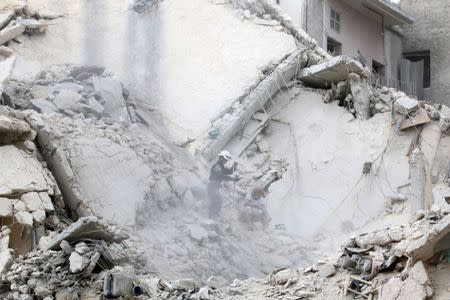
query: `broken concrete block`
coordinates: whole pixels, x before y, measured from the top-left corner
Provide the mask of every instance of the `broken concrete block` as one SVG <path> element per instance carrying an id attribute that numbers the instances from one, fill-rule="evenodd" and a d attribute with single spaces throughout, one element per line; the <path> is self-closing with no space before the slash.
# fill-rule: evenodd
<path id="1" fill-rule="evenodd" d="M 198 287 L 197 286 L 196 282 L 192 279 L 179 279 L 181 280 L 176 280 L 172 282 L 173 288 L 177 290 L 182 290 L 186 291 L 189 290 L 193 290 Z"/>
<path id="2" fill-rule="evenodd" d="M 72 90 L 66 89 L 62 89 L 56 96 L 53 101 L 53 102 L 58 109 L 63 110 L 76 110 L 78 109 L 78 105 L 81 101 L 82 100 L 82 96 L 76 92 Z"/>
<path id="3" fill-rule="evenodd" d="M 410 241 L 405 251 L 405 254 L 414 259 L 418 260 L 427 261 L 433 257 L 437 253 L 445 249 L 448 249 L 448 245 L 449 243 L 446 237 L 450 232 L 450 214 L 441 219 L 436 225 L 434 225 L 432 230 L 428 230 L 424 231 L 424 235 L 418 239 Z"/>
<path id="4" fill-rule="evenodd" d="M 7 198 L 0 198 L 0 217 L 7 217 L 12 216 L 13 212 L 13 205 L 11 200 Z"/>
<path id="5" fill-rule="evenodd" d="M 53 295 L 52 294 L 52 292 L 48 289 L 42 286 L 36 286 L 34 289 L 34 293 L 37 297 L 42 298 Z"/>
<path id="6" fill-rule="evenodd" d="M 70 268 L 70 272 L 73 273 L 79 273 L 84 270 L 83 269 L 89 265 L 89 260 L 75 251 L 73 252 L 72 252 L 69 258 Z"/>
<path id="7" fill-rule="evenodd" d="M 380 293 L 380 299 L 391 300 L 406 300 L 415 299 L 422 300 L 427 299 L 432 296 L 433 292 L 430 281 L 428 277 L 428 274 L 422 262 L 420 261 L 414 265 L 414 266 L 409 272 L 409 276 L 404 282 L 398 277 L 391 278 L 387 283 L 382 286 Z"/>
<path id="8" fill-rule="evenodd" d="M 412 152 L 410 158 L 410 166 L 411 188 L 411 193 L 409 198 L 410 202 L 410 207 L 411 215 L 420 210 L 424 209 L 426 196 L 426 185 L 427 179 L 425 158 L 423 152 L 419 148 L 415 148 Z"/>
<path id="9" fill-rule="evenodd" d="M 355 73 L 349 73 L 348 76 L 348 80 L 353 98 L 353 102 L 356 113 L 359 118 L 366 120 L 371 117 L 370 108 L 370 103 L 371 93 L 369 89 L 369 86 L 366 79 Z"/>
<path id="10" fill-rule="evenodd" d="M 29 136 L 31 132 L 31 128 L 29 124 L 24 121 L 17 119 L 8 117 L 4 115 L 0 115 L 0 144 L 6 145 L 11 144 L 18 141 L 23 141 L 30 137 Z"/>
<path id="11" fill-rule="evenodd" d="M 415 111 L 419 108 L 419 104 L 418 101 L 407 96 L 405 96 L 398 99 L 394 102 L 394 110 L 398 113 L 405 115 L 409 114 Z"/>
<path id="12" fill-rule="evenodd" d="M 41 199 L 38 193 L 36 192 L 30 192 L 32 193 L 28 193 L 21 196 L 20 200 L 25 204 L 26 210 L 31 211 L 35 211 L 39 210 L 44 209 Z"/>
<path id="13" fill-rule="evenodd" d="M 21 24 L 17 24 L 15 25 L 9 26 L 0 31 L 0 45 L 2 45 L 11 40 L 16 38 L 25 32 L 25 26 Z"/>
<path id="14" fill-rule="evenodd" d="M 10 77 L 13 70 L 15 64 L 16 56 L 11 55 L 2 61 L 0 61 L 0 93 L 4 92 L 3 91 L 3 85 L 6 80 Z"/>
<path id="15" fill-rule="evenodd" d="M 131 296 L 133 287 L 134 286 L 132 278 L 128 274 L 114 273 L 110 273 L 105 276 L 104 280 L 103 291 L 104 296 L 109 297 L 127 297 Z"/>
<path id="16" fill-rule="evenodd" d="M 15 15 L 15 13 L 14 9 L 6 9 L 8 10 L 0 11 L 0 30 L 1 30 L 12 20 Z"/>
<path id="17" fill-rule="evenodd" d="M 43 207 L 46 212 L 52 212 L 54 211 L 54 207 L 51 199 L 49 195 L 45 192 L 41 192 L 40 194 L 39 192 L 39 196 L 42 202 Z"/>
<path id="18" fill-rule="evenodd" d="M 130 120 L 123 93 L 121 82 L 117 79 L 113 77 L 102 77 L 94 76 L 93 81 L 94 87 L 96 91 L 101 97 L 104 109 L 105 114 L 108 114 L 111 118 L 117 122 L 121 122 L 130 123 Z"/>
<path id="19" fill-rule="evenodd" d="M 73 223 L 63 231 L 57 235 L 50 241 L 47 249 L 55 250 L 60 248 L 60 244 L 63 239 L 70 243 L 71 242 L 83 239 L 103 240 L 110 243 L 116 242 L 120 242 L 128 238 L 126 235 L 119 231 L 112 231 L 111 227 L 108 226 L 100 221 L 97 217 L 91 216 L 79 218 L 77 222 Z"/>
<path id="20" fill-rule="evenodd" d="M 288 282 L 289 281 L 296 280 L 298 277 L 298 273 L 296 270 L 290 269 L 285 269 L 276 273 L 274 277 L 274 280 L 276 284 L 284 284 Z"/>
<path id="21" fill-rule="evenodd" d="M 46 214 L 44 210 L 40 209 L 33 212 L 32 213 L 33 219 L 35 223 L 40 224 L 44 223 L 46 219 Z"/>
<path id="22" fill-rule="evenodd" d="M 326 278 L 334 276 L 336 273 L 336 268 L 333 264 L 329 263 L 326 264 L 322 265 L 321 264 L 318 268 L 319 275 L 323 278 Z"/>
<path id="23" fill-rule="evenodd" d="M 58 109 L 53 103 L 47 100 L 43 99 L 32 99 L 30 101 L 33 107 L 41 113 L 46 113 L 48 114 L 56 112 Z"/>
<path id="24" fill-rule="evenodd" d="M 9 249 L 7 249 L 0 252 L 0 274 L 4 276 L 9 269 L 13 262 L 13 258 Z"/>
<path id="25" fill-rule="evenodd" d="M 18 211 L 14 216 L 17 222 L 25 226 L 32 227 L 33 223 L 33 216 L 29 213 L 25 211 Z"/>
<path id="26" fill-rule="evenodd" d="M 26 209 L 25 205 L 22 201 L 18 200 L 14 200 L 13 203 L 13 208 L 14 212 L 22 211 L 26 211 Z"/>
<path id="27" fill-rule="evenodd" d="M 24 26 L 25 28 L 25 32 L 30 33 L 39 32 L 43 32 L 47 29 L 48 25 L 42 21 L 34 19 L 31 19 L 19 17 L 16 19 L 16 23 Z"/>
<path id="28" fill-rule="evenodd" d="M 30 92 L 31 96 L 35 99 L 47 99 L 49 95 L 49 87 L 44 85 L 34 85 L 30 90 Z"/>
<path id="29" fill-rule="evenodd" d="M 190 236 L 193 240 L 197 242 L 201 242 L 206 239 L 208 238 L 208 232 L 203 228 L 197 225 L 190 225 L 189 228 L 189 232 Z"/>
<path id="30" fill-rule="evenodd" d="M 331 87 L 331 84 L 341 82 L 347 80 L 350 73 L 355 73 L 364 78 L 365 74 L 363 66 L 357 61 L 353 59 L 346 56 L 337 56 L 323 63 L 311 66 L 311 67 L 302 69 L 298 75 L 298 79 L 299 79 L 306 84 L 313 87 L 318 87 L 322 88 Z"/>
<path id="31" fill-rule="evenodd" d="M 87 103 L 89 107 L 91 112 L 95 113 L 96 115 L 100 116 L 102 115 L 104 111 L 104 107 L 93 97 L 91 97 L 88 99 L 88 103 Z"/>

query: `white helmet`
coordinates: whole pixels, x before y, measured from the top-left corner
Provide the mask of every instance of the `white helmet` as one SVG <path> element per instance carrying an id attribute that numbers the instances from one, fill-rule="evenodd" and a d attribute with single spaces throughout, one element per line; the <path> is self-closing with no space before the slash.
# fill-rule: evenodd
<path id="1" fill-rule="evenodd" d="M 230 151 L 224 150 L 220 152 L 218 156 L 223 158 L 228 161 L 229 160 L 231 160 L 231 153 L 229 152 Z"/>

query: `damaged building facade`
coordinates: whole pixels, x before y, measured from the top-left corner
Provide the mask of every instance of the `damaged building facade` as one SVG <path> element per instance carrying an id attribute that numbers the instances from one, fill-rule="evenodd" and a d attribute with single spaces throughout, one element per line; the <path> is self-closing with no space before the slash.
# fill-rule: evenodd
<path id="1" fill-rule="evenodd" d="M 301 1 L 285 0 L 280 0 L 279 4 L 293 20 L 303 28 L 312 38 L 316 39 L 321 47 L 333 55 L 345 55 L 357 59 L 372 70 L 374 74 L 372 80 L 374 84 L 396 88 L 414 96 L 417 88 L 409 77 L 401 78 L 400 68 L 403 57 L 402 42 L 402 33 L 400 26 L 412 24 L 415 20 L 410 14 L 389 1 L 381 0 L 374 1 L 360 0 L 356 1 L 334 0 L 323 0 L 317 1 L 305 0 Z"/>
<path id="2" fill-rule="evenodd" d="M 403 26 L 405 36 L 403 40 L 403 48 L 405 59 L 417 63 L 423 64 L 423 74 L 420 74 L 423 79 L 424 93 L 424 97 L 435 102 L 449 104 L 448 94 L 450 93 L 450 71 L 449 66 L 450 62 L 449 51 L 450 43 L 449 26 L 447 19 L 450 12 L 450 6 L 449 2 L 444 0 L 429 1 L 401 0 L 400 5 L 415 15 L 415 23 Z"/>

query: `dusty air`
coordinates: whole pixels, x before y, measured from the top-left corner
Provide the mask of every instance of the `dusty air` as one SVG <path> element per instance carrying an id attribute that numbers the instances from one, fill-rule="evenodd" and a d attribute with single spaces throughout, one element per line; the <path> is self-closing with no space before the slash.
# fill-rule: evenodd
<path id="1" fill-rule="evenodd" d="M 450 56 L 449 4 L 447 0 L 7 0 L 0 2 L 0 300 L 104 300 L 108 299 L 225 300 L 315 299 L 320 300 L 450 300 Z"/>

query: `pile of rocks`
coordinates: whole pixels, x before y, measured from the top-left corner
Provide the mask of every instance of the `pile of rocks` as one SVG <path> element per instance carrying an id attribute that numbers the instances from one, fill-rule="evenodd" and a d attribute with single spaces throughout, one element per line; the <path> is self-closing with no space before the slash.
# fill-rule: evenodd
<path id="1" fill-rule="evenodd" d="M 107 225 L 94 217 L 85 217 L 80 219 L 58 234 L 54 233 L 40 239 L 39 249 L 17 257 L 11 265 L 8 272 L 3 272 L 2 280 L 8 288 L 2 288 L 3 296 L 7 299 L 34 299 L 34 295 L 42 299 L 69 299 L 63 297 L 77 297 L 84 290 L 88 289 L 96 295 L 100 294 L 103 286 L 102 282 L 107 270 L 111 269 L 120 262 L 131 262 L 136 255 L 133 251 L 125 250 L 119 243 L 128 237 L 116 229 Z"/>
<path id="2" fill-rule="evenodd" d="M 0 7 L 0 46 L 1 46 L 15 40 L 23 34 L 32 34 L 41 33 L 45 31 L 48 25 L 47 20 L 58 17 L 50 15 L 37 13 L 30 10 L 25 2 L 21 2 L 17 1 L 16 5 L 7 6 L 5 10 L 1 10 L 4 7 Z"/>
<path id="3" fill-rule="evenodd" d="M 107 123 L 121 122 L 127 124 L 137 119 L 131 104 L 126 104 L 130 100 L 127 91 L 123 89 L 121 82 L 114 76 L 105 72 L 104 67 L 88 66 L 64 66 L 53 66 L 40 72 L 32 82 L 23 82 L 13 81 L 9 82 L 3 96 L 12 107 L 23 109 L 30 108 L 44 114 L 50 114 L 58 112 L 74 118 L 79 118 L 82 116 L 85 118 L 102 119 Z"/>
<path id="4" fill-rule="evenodd" d="M 433 285 L 430 273 L 434 265 L 445 262 L 448 255 L 448 238 L 450 231 L 450 212 L 444 209 L 434 208 L 427 212 L 419 210 L 408 225 L 400 226 L 394 226 L 355 236 L 343 245 L 343 252 L 335 257 L 322 260 L 304 269 L 286 269 L 276 270 L 268 275 L 265 280 L 248 279 L 243 281 L 236 280 L 228 287 L 213 291 L 216 299 L 272 299 L 276 298 L 295 299 L 342 299 L 350 299 L 351 295 L 372 299 L 427 299 L 433 295 Z"/>

